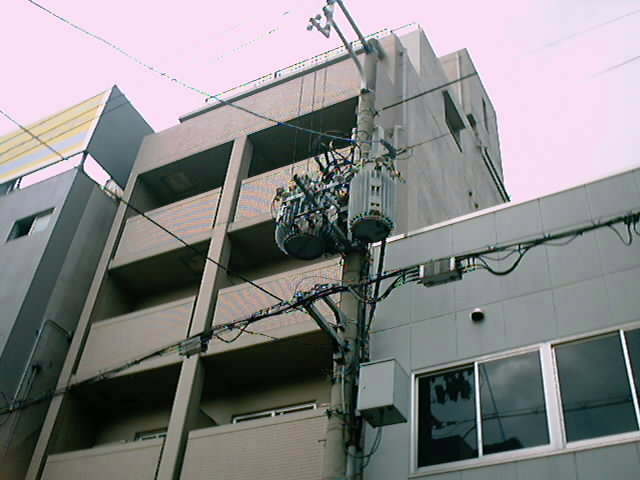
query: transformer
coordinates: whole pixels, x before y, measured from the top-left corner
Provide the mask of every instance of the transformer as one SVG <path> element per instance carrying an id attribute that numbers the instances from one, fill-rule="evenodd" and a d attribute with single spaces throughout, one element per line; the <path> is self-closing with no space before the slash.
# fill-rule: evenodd
<path id="1" fill-rule="evenodd" d="M 346 191 L 347 185 L 338 181 L 327 184 L 320 178 L 315 178 L 305 175 L 299 177 L 294 175 L 294 183 L 286 190 L 277 193 L 281 203 L 276 221 L 275 239 L 280 250 L 292 257 L 304 260 L 312 260 L 318 258 L 324 254 L 330 254 L 348 250 L 350 243 L 345 235 L 347 210 Z"/>
<path id="2" fill-rule="evenodd" d="M 395 225 L 396 185 L 396 180 L 388 169 L 383 166 L 372 163 L 367 163 L 356 172 L 350 182 L 348 210 L 348 223 L 351 234 L 354 239 L 367 243 L 372 243 L 380 241 L 389 236 Z"/>

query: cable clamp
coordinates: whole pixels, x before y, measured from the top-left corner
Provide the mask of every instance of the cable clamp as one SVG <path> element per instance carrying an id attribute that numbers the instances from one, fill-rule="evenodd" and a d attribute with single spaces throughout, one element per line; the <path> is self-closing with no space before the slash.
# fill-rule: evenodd
<path id="1" fill-rule="evenodd" d="M 181 356 L 190 357 L 190 356 L 206 352 L 208 348 L 208 342 L 203 336 L 199 335 L 194 337 L 189 338 L 181 342 L 178 347 L 180 357 Z"/>

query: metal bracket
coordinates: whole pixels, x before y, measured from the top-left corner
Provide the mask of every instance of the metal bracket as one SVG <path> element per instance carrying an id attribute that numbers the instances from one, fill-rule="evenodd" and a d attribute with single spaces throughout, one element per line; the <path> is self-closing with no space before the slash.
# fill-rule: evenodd
<path id="1" fill-rule="evenodd" d="M 312 303 L 306 303 L 303 307 L 311 317 L 315 320 L 319 327 L 327 333 L 338 346 L 341 350 L 347 350 L 348 346 L 344 340 L 340 337 L 336 331 L 332 326 L 317 309 Z"/>

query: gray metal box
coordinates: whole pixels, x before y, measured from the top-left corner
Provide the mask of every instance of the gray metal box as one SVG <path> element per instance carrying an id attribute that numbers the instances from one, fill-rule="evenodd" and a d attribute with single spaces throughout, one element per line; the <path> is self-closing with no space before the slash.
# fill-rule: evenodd
<path id="1" fill-rule="evenodd" d="M 360 368 L 358 398 L 357 406 L 360 412 L 370 425 L 376 427 L 406 422 L 409 415 L 410 380 L 407 374 L 395 359 L 388 359 L 364 363 Z"/>

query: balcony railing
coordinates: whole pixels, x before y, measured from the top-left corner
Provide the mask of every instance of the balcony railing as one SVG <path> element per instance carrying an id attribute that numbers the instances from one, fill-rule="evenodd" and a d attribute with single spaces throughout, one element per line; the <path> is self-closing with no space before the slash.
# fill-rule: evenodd
<path id="1" fill-rule="evenodd" d="M 341 264 L 338 258 L 257 280 L 256 283 L 283 299 L 290 299 L 295 292 L 307 289 L 318 283 L 336 283 L 340 281 L 341 275 Z M 222 325 L 248 316 L 277 302 L 274 298 L 259 290 L 253 286 L 247 283 L 222 289 L 219 293 L 214 316 L 214 325 Z M 264 319 L 251 326 L 251 330 L 255 332 L 269 332 L 281 337 L 293 335 L 306 332 L 316 328 L 314 321 L 304 311 L 295 311 Z M 230 345 L 216 342 L 210 350 L 214 351 L 243 346 L 256 342 L 260 337 L 246 335 Z M 330 310 L 324 304 L 317 302 L 318 309 L 332 318 Z"/>
<path id="2" fill-rule="evenodd" d="M 94 323 L 89 333 L 83 355 L 79 364 L 77 375 L 82 378 L 119 365 L 150 352 L 183 339 L 187 336 L 188 323 L 194 297 L 187 298 Z M 176 360 L 176 354 L 146 361 L 138 367 L 128 369 L 127 373 L 141 369 L 153 368 Z"/>
<path id="3" fill-rule="evenodd" d="M 314 410 L 294 414 L 192 431 L 189 435 L 182 471 L 181 480 L 204 480 L 212 477 L 231 480 L 274 479 L 316 480 L 321 478 L 326 434 L 326 410 Z"/>
<path id="4" fill-rule="evenodd" d="M 148 212 L 146 215 L 187 242 L 195 242 L 205 238 L 211 229 L 214 222 L 220 194 L 220 189 L 215 189 Z M 119 265 L 167 251 L 182 246 L 180 242 L 148 220 L 138 215 L 128 219 L 123 230 L 118 247 L 114 256 L 113 265 Z"/>
<path id="5" fill-rule="evenodd" d="M 81 450 L 48 456 L 41 480 L 50 480 L 87 479 L 96 480 L 128 480 L 132 479 L 153 480 L 160 457 L 163 439 L 116 444 L 106 445 L 85 450 Z"/>

